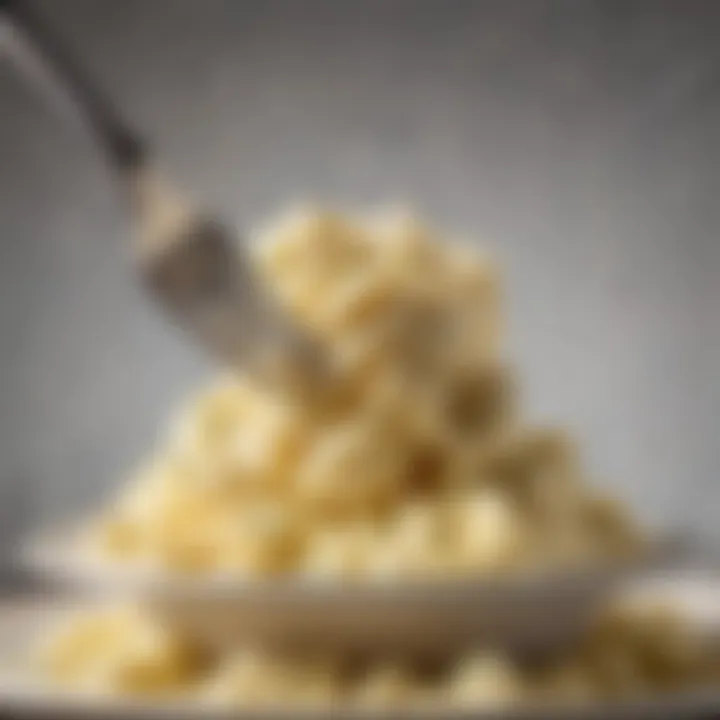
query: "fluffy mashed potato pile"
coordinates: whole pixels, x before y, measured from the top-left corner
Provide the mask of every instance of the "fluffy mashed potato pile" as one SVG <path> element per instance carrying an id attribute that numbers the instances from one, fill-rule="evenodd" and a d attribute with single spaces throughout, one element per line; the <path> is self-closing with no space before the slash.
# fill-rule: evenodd
<path id="1" fill-rule="evenodd" d="M 184 572 L 224 571 L 246 576 L 298 574 L 351 578 L 496 572 L 544 563 L 574 562 L 632 552 L 640 538 L 618 505 L 587 487 L 574 448 L 564 434 L 553 429 L 524 427 L 519 419 L 515 377 L 503 356 L 500 284 L 494 265 L 476 252 L 444 239 L 409 217 L 396 215 L 361 221 L 328 212 L 306 211 L 291 214 L 261 235 L 257 243 L 257 267 L 286 308 L 327 346 L 333 365 L 333 379 L 317 397 L 299 401 L 297 393 L 274 390 L 244 376 L 221 378 L 182 408 L 155 452 L 91 531 L 92 550 L 112 562 L 138 563 Z"/>
<path id="2" fill-rule="evenodd" d="M 38 672 L 51 683 L 90 695 L 155 699 L 179 699 L 217 706 L 250 707 L 277 705 L 352 708 L 496 708 L 519 704 L 573 704 L 625 699 L 651 693 L 688 689 L 720 680 L 718 655 L 669 608 L 647 603 L 643 606 L 613 608 L 602 616 L 595 627 L 576 646 L 538 664 L 517 664 L 497 653 L 482 652 L 450 662 L 430 665 L 395 661 L 352 663 L 337 657 L 285 656 L 244 648 L 222 656 L 210 656 L 139 609 L 130 608 L 108 609 L 79 615 L 46 640 L 35 658 Z"/>
<path id="3" fill-rule="evenodd" d="M 88 546 L 103 562 L 136 564 L 182 573 L 224 572 L 254 578 L 278 575 L 322 576 L 337 580 L 494 573 L 543 565 L 594 561 L 634 552 L 643 541 L 619 505 L 589 487 L 572 443 L 556 429 L 524 426 L 520 415 L 514 373 L 503 357 L 500 286 L 497 273 L 489 261 L 404 216 L 361 221 L 323 212 L 304 212 L 286 218 L 258 239 L 257 265 L 286 307 L 325 344 L 332 360 L 332 380 L 313 398 L 263 385 L 246 376 L 223 377 L 186 404 L 137 476 L 89 531 Z M 609 612 L 580 644 L 538 665 L 523 665 L 488 650 L 434 668 L 392 660 L 354 664 L 343 657 L 286 656 L 242 648 L 224 655 L 208 654 L 142 607 L 80 613 L 49 636 L 35 659 L 38 673 L 50 682 L 85 693 L 189 699 L 227 706 L 307 705 L 358 707 L 495 707 L 524 702 L 581 702 L 684 687 L 717 678 L 716 661 L 671 613 L 648 607 Z"/>

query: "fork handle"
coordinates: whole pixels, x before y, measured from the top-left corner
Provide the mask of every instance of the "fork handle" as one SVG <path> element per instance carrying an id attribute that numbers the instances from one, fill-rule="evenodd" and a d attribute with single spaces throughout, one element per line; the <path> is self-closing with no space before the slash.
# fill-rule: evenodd
<path id="1" fill-rule="evenodd" d="M 139 135 L 123 119 L 113 104 L 86 73 L 64 44 L 23 0 L 0 0 L 0 49 L 60 111 L 71 119 L 90 129 L 110 165 L 122 175 L 133 173 L 145 164 L 146 152 L 144 144 Z"/>

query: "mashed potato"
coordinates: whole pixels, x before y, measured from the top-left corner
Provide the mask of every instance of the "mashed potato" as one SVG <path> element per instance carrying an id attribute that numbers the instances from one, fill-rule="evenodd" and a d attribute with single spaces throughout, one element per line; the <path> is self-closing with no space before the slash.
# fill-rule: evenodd
<path id="1" fill-rule="evenodd" d="M 503 357 L 500 280 L 494 265 L 479 253 L 442 238 L 412 218 L 398 214 L 362 221 L 329 212 L 303 211 L 288 216 L 259 236 L 256 265 L 287 309 L 327 347 L 334 373 L 322 392 L 301 402 L 293 392 L 282 393 L 243 375 L 222 377 L 181 408 L 156 450 L 91 530 L 90 547 L 109 562 L 139 562 L 182 572 L 226 571 L 252 577 L 292 573 L 320 574 L 348 578 L 454 573 L 493 573 L 544 562 L 566 562 L 632 551 L 639 537 L 618 506 L 585 487 L 583 473 L 571 443 L 561 432 L 521 425 L 514 372 Z"/>
<path id="2" fill-rule="evenodd" d="M 240 375 L 220 378 L 182 408 L 153 454 L 90 530 L 88 545 L 107 563 L 140 563 L 182 573 L 227 572 L 254 578 L 290 573 L 334 579 L 497 573 L 530 566 L 591 561 L 635 552 L 642 538 L 619 505 L 588 487 L 575 446 L 562 431 L 522 425 L 514 372 L 503 357 L 500 282 L 489 260 L 447 241 L 406 216 L 360 222 L 327 212 L 295 213 L 262 235 L 258 244 L 257 265 L 288 310 L 327 346 L 334 371 L 322 393 L 303 401 Z M 717 680 L 717 663 L 678 620 L 660 608 L 612 609 L 577 646 L 536 666 L 518 664 L 489 649 L 431 668 L 383 659 L 359 665 L 341 657 L 284 656 L 247 648 L 212 657 L 142 608 L 85 613 L 66 623 L 39 648 L 34 666 L 45 680 L 81 691 L 121 696 L 180 696 L 226 706 L 306 705 L 389 708 L 436 704 L 446 707 L 495 707 L 527 702 L 584 702 Z"/>

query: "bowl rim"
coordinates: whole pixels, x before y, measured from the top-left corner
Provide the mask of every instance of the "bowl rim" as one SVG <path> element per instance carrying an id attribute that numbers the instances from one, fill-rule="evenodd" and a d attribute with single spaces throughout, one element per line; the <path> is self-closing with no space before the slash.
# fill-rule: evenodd
<path id="1" fill-rule="evenodd" d="M 445 597 L 506 596 L 510 593 L 527 593 L 544 589 L 558 593 L 579 584 L 612 584 L 625 578 L 680 567 L 697 554 L 698 544 L 689 533 L 677 530 L 659 531 L 651 535 L 643 550 L 621 558 L 609 558 L 578 564 L 509 569 L 502 573 L 456 575 L 432 577 L 360 576 L 356 578 L 292 574 L 261 578 L 243 576 L 230 571 L 213 571 L 198 573 L 181 573 L 158 566 L 117 563 L 79 551 L 76 525 L 39 533 L 21 546 L 19 555 L 20 565 L 43 583 L 84 590 L 123 590 L 142 595 L 149 594 L 197 599 L 239 597 L 271 603 L 291 598 L 313 600 L 325 599 L 342 600 L 351 597 L 356 601 L 387 600 L 401 596 L 414 603 Z"/>

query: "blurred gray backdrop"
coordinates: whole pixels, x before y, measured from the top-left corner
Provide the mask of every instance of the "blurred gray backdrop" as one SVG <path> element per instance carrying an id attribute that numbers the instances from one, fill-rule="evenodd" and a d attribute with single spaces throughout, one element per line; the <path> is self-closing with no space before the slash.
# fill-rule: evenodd
<path id="1" fill-rule="evenodd" d="M 650 520 L 688 523 L 719 538 L 720 385 L 720 4 L 711 0 L 435 0 L 251 0 L 36 0 L 124 107 L 155 139 L 168 169 L 187 188 L 243 226 L 262 220 L 286 203 L 307 198 L 352 205 L 410 201 L 435 222 L 490 246 L 506 267 L 510 346 L 523 374 L 528 415 L 571 424 L 585 447 L 588 466 L 597 480 L 620 492 Z M 127 228 L 105 169 L 87 140 L 61 125 L 0 59 L 0 503 L 3 546 L 27 528 L 97 503 L 151 447 L 171 408 L 212 369 L 140 296 L 126 264 Z"/>

